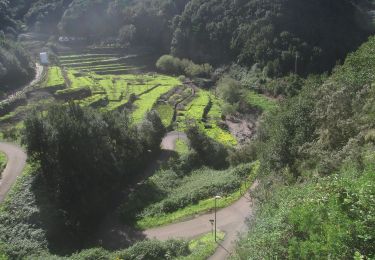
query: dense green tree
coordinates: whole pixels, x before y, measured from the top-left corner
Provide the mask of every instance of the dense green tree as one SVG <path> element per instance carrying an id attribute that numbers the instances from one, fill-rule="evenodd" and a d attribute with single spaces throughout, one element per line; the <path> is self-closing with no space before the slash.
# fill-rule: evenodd
<path id="1" fill-rule="evenodd" d="M 21 45 L 0 35 L 0 92 L 6 92 L 15 88 L 31 79 L 34 75 L 34 67 L 29 54 L 27 52 Z"/>
<path id="2" fill-rule="evenodd" d="M 99 220 L 111 205 L 114 198 L 124 187 L 130 183 L 151 159 L 149 151 L 157 152 L 165 130 L 162 126 L 160 118 L 153 112 L 147 115 L 143 124 L 147 125 L 147 129 L 141 125 L 139 129 L 133 126 L 125 113 L 112 113 L 104 115 L 100 115 L 89 109 L 83 109 L 77 105 L 71 104 L 67 106 L 55 106 L 48 110 L 47 114 L 33 113 L 25 122 L 25 134 L 24 141 L 30 158 L 41 165 L 43 180 L 51 192 L 51 198 L 66 214 L 66 225 L 74 231 L 88 232 L 90 227 Z"/>

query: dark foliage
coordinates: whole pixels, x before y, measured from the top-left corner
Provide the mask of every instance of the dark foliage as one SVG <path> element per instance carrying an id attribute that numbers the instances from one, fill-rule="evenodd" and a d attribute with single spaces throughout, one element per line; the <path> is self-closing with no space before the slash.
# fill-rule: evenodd
<path id="1" fill-rule="evenodd" d="M 126 114 L 122 113 L 111 113 L 102 115 L 88 109 L 82 109 L 77 105 L 71 104 L 67 106 L 54 106 L 45 114 L 32 114 L 25 122 L 24 142 L 31 160 L 41 163 L 43 180 L 51 192 L 52 199 L 66 214 L 66 225 L 75 232 L 80 231 L 87 232 L 89 228 L 99 220 L 115 200 L 112 199 L 137 176 L 152 158 L 151 154 L 159 152 L 159 145 L 165 130 L 157 114 L 153 113 L 148 114 L 144 122 L 138 127 L 132 126 Z"/>

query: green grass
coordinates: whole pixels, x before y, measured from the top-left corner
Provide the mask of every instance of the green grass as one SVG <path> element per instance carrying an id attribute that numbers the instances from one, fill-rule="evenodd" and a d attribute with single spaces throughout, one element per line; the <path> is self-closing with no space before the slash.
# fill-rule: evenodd
<path id="1" fill-rule="evenodd" d="M 190 255 L 182 257 L 177 258 L 176 260 L 205 260 L 214 254 L 218 246 L 218 245 L 214 240 L 214 236 L 210 233 L 208 234 L 207 234 L 192 240 L 189 243 L 189 248 L 192 253 Z M 225 234 L 225 233 L 221 231 L 217 232 L 217 238 L 219 242 L 223 240 L 224 240 Z"/>
<path id="2" fill-rule="evenodd" d="M 48 68 L 47 81 L 46 79 L 45 87 L 50 87 L 61 86 L 65 84 L 65 81 L 60 67 L 54 66 Z"/>
<path id="3" fill-rule="evenodd" d="M 187 141 L 186 141 L 182 139 L 178 139 L 176 142 L 175 146 L 175 150 L 178 154 L 182 155 L 187 154 L 189 153 L 189 149 L 190 149 L 188 144 Z"/>
<path id="4" fill-rule="evenodd" d="M 7 162 L 7 158 L 6 154 L 0 151 L 0 178 L 1 176 L 1 175 L 6 166 Z"/>
<path id="5" fill-rule="evenodd" d="M 197 123 L 201 122 L 203 114 L 204 109 L 207 105 L 209 101 L 210 97 L 209 92 L 207 91 L 201 90 L 196 93 L 196 97 L 192 102 L 187 105 L 186 110 L 182 118 L 181 117 L 177 118 L 179 119 L 180 126 L 179 127 L 183 129 L 186 128 L 187 122 L 188 121 L 194 121 Z"/>
<path id="6" fill-rule="evenodd" d="M 141 229 L 146 229 L 164 225 L 176 222 L 181 221 L 197 214 L 200 214 L 208 212 L 214 209 L 214 198 L 209 198 L 207 199 L 199 200 L 199 202 L 193 205 L 191 205 L 170 213 L 159 214 L 154 216 L 147 216 L 140 219 L 136 222 L 136 226 Z M 241 198 L 252 185 L 258 173 L 259 169 L 259 162 L 255 162 L 253 170 L 249 174 L 246 180 L 240 187 L 240 188 L 228 195 L 224 196 L 223 195 L 221 200 L 217 200 L 217 208 L 223 208 L 227 207 L 235 202 Z M 200 180 L 196 180 L 200 182 Z"/>
<path id="7" fill-rule="evenodd" d="M 272 110 L 276 108 L 277 106 L 277 101 L 271 99 L 266 97 L 266 96 L 259 94 L 253 91 L 248 91 L 247 95 L 246 96 L 246 101 L 252 106 L 258 107 L 259 108 L 263 110 L 261 111 L 267 112 Z"/>
<path id="8" fill-rule="evenodd" d="M 67 73 L 68 78 L 70 82 L 70 88 L 74 88 L 89 87 L 95 86 L 95 82 L 90 74 L 81 74 L 77 71 L 73 70 L 68 70 Z"/>
<path id="9" fill-rule="evenodd" d="M 173 118 L 174 110 L 172 106 L 167 104 L 160 104 L 156 106 L 155 109 L 158 113 L 161 119 L 164 126 L 166 127 L 170 126 L 171 123 Z"/>

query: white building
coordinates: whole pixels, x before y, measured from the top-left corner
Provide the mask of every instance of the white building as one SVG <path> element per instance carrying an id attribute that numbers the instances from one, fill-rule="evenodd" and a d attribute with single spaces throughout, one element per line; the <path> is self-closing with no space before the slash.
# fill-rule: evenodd
<path id="1" fill-rule="evenodd" d="M 49 63 L 48 54 L 47 52 L 44 52 L 40 53 L 40 63 L 43 65 L 48 65 Z"/>

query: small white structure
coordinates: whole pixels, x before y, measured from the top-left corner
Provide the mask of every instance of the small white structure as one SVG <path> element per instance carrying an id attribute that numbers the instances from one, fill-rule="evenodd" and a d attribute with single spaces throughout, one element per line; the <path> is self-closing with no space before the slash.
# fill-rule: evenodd
<path id="1" fill-rule="evenodd" d="M 40 53 L 40 63 L 43 65 L 48 65 L 49 63 L 48 54 L 47 52 L 44 52 Z"/>

